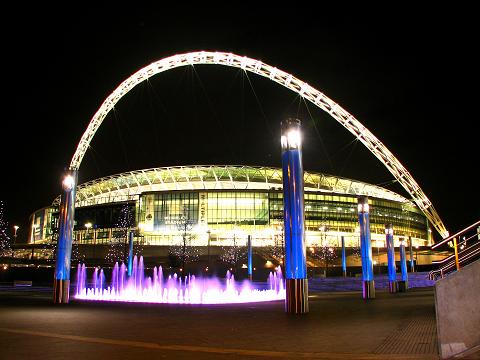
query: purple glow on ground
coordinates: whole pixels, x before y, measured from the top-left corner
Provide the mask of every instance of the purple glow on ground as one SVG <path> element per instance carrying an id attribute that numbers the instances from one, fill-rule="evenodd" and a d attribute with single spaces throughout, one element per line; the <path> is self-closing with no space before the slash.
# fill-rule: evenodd
<path id="1" fill-rule="evenodd" d="M 190 274 L 185 280 L 175 274 L 164 280 L 162 267 L 155 267 L 153 271 L 153 277 L 144 277 L 143 257 L 138 261 L 135 255 L 132 274 L 129 278 L 125 264 L 119 266 L 117 262 L 112 272 L 111 282 L 107 285 L 103 271 L 95 268 L 92 281 L 93 287 L 87 287 L 87 277 L 85 265 L 78 265 L 77 278 L 77 287 L 75 298 L 83 300 L 133 302 L 159 303 L 198 304 L 216 304 L 272 301 L 285 299 L 285 287 L 280 267 L 276 268 L 269 276 L 267 289 L 257 289 L 251 281 L 246 280 L 240 283 L 236 282 L 233 275 L 228 271 L 225 279 L 221 280 L 217 278 L 199 278 Z"/>

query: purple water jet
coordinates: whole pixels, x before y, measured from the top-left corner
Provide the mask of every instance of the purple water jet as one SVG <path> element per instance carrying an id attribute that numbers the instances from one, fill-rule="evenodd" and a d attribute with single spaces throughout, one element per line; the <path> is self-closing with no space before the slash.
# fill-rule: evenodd
<path id="1" fill-rule="evenodd" d="M 197 304 L 209 304 L 259 302 L 285 299 L 285 288 L 281 268 L 277 267 L 274 272 L 269 273 L 267 289 L 257 288 L 251 281 L 246 280 L 241 283 L 236 282 L 234 275 L 227 271 L 225 279 L 196 277 L 195 275 L 189 275 L 183 279 L 176 274 L 170 275 L 164 280 L 162 266 L 153 268 L 153 277 L 145 277 L 144 271 L 143 256 L 138 260 L 136 255 L 133 260 L 132 276 L 128 277 L 126 264 L 119 266 L 117 262 L 112 270 L 110 286 L 106 284 L 103 269 L 94 268 L 92 281 L 93 287 L 87 287 L 87 272 L 84 264 L 78 265 L 76 299 L 105 301 L 164 303 Z"/>

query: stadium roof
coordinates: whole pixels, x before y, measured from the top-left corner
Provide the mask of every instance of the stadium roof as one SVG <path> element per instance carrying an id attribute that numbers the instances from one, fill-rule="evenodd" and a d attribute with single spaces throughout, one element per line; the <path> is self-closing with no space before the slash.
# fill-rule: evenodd
<path id="1" fill-rule="evenodd" d="M 282 190 L 282 170 L 278 168 L 228 165 L 197 165 L 195 166 L 182 166 L 154 168 L 127 172 L 96 179 L 77 186 L 76 201 L 77 207 L 131 200 L 142 193 L 147 192 L 182 190 Z M 396 193 L 378 186 L 350 179 L 319 173 L 304 171 L 304 190 L 314 192 L 344 194 L 357 196 L 362 195 L 390 200 L 410 205 L 415 208 L 413 203 Z M 53 201 L 53 206 L 58 206 L 60 202 L 60 196 Z"/>

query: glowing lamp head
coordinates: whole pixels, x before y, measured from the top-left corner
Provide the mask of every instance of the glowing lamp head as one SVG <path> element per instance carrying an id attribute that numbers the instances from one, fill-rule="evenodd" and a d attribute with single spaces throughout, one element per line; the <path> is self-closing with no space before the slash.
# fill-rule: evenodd
<path id="1" fill-rule="evenodd" d="M 358 212 L 361 213 L 369 213 L 369 209 L 368 198 L 367 196 L 359 196 L 358 201 Z"/>
<path id="2" fill-rule="evenodd" d="M 85 225 L 85 228 L 89 229 L 92 228 L 92 223 L 88 222 L 90 223 L 85 223 L 84 227 Z"/>
<path id="3" fill-rule="evenodd" d="M 301 136 L 300 129 L 301 123 L 299 119 L 289 118 L 284 121 L 282 121 L 281 126 L 281 146 L 283 151 L 288 150 L 297 149 L 301 149 Z"/>
<path id="4" fill-rule="evenodd" d="M 72 190 L 75 184 L 75 180 L 73 176 L 69 174 L 65 176 L 62 182 L 63 188 L 64 190 L 68 191 Z"/>
<path id="5" fill-rule="evenodd" d="M 16 232 L 19 228 L 19 226 L 15 225 L 14 228 L 14 229 Z"/>
<path id="6" fill-rule="evenodd" d="M 385 231 L 386 235 L 393 235 L 393 228 L 392 224 L 386 224 L 385 229 Z"/>

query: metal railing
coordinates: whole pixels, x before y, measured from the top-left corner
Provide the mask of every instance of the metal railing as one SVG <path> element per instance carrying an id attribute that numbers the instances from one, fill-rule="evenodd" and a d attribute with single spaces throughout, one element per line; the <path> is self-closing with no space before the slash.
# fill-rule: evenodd
<path id="1" fill-rule="evenodd" d="M 454 254 L 451 255 L 440 261 L 433 262 L 431 263 L 439 266 L 439 269 L 430 271 L 429 280 L 437 280 L 444 277 L 448 274 L 455 271 L 459 271 L 461 267 L 466 265 L 480 258 L 480 221 L 478 221 L 473 224 L 460 231 L 453 235 L 448 237 L 431 247 L 433 249 L 437 248 L 442 245 L 448 243 L 453 243 Z M 458 243 L 456 239 L 463 235 L 462 241 Z"/>

